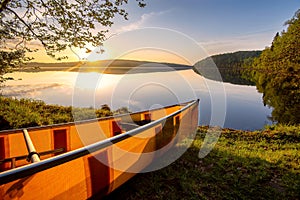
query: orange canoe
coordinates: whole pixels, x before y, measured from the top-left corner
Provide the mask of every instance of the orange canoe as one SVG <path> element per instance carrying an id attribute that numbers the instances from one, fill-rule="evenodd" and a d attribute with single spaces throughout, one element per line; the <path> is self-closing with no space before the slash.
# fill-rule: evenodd
<path id="1" fill-rule="evenodd" d="M 163 154 L 173 148 L 188 137 L 194 134 L 198 124 L 198 109 L 199 99 L 187 103 L 146 111 L 90 120 L 47 126 L 4 131 L 0 131 L 0 198 L 5 199 L 86 199 L 92 197 L 101 197 L 110 193 L 128 180 L 154 163 Z"/>

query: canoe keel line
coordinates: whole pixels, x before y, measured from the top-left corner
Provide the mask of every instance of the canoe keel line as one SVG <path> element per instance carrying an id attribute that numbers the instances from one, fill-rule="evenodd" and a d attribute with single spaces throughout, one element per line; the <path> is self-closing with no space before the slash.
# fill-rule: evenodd
<path id="1" fill-rule="evenodd" d="M 185 104 L 169 106 L 164 108 L 147 111 L 91 120 L 33 128 L 4 131 L 0 131 L 0 196 L 4 199 L 77 199 L 84 199 L 105 196 L 120 186 L 136 174 L 158 161 L 160 157 L 183 140 L 195 133 L 198 123 L 198 109 L 199 99 Z"/>

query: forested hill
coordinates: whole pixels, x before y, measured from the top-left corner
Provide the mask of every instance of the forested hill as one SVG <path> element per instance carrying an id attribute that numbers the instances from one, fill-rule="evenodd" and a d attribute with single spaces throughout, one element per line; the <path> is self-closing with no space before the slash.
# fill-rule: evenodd
<path id="1" fill-rule="evenodd" d="M 22 68 L 23 71 L 31 71 L 35 72 L 42 71 L 59 71 L 92 72 L 96 72 L 110 74 L 140 73 L 157 72 L 162 72 L 180 70 L 187 70 L 192 68 L 192 66 L 180 64 L 166 63 L 153 62 L 147 61 L 142 61 L 128 60 L 116 59 L 114 60 L 102 60 L 90 62 L 72 62 L 50 63 L 41 63 L 31 62 Z"/>
<path id="2" fill-rule="evenodd" d="M 250 66 L 250 64 L 254 58 L 259 57 L 262 51 L 238 51 L 238 52 L 222 54 L 212 56 L 204 59 L 195 64 L 193 68 L 195 72 L 209 79 L 221 81 L 216 71 L 218 69 L 221 75 L 223 81 L 235 84 L 250 85 L 255 85 L 255 83 L 249 80 L 243 76 L 243 71 L 245 70 L 245 66 Z M 217 69 L 215 67 L 216 64 Z"/>

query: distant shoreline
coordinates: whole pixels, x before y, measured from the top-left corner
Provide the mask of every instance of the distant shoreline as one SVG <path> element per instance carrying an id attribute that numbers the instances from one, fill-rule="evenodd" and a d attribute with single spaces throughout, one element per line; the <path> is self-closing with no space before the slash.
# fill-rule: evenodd
<path id="1" fill-rule="evenodd" d="M 169 63 L 162 63 L 142 61 L 122 60 L 103 60 L 105 61 L 85 62 L 87 63 L 81 62 L 77 62 L 55 63 L 37 63 L 35 62 L 29 63 L 21 68 L 19 71 L 24 72 L 32 72 L 55 71 L 59 71 L 80 72 L 97 72 L 101 73 L 110 74 L 140 73 L 161 72 L 173 71 L 182 70 L 188 70 L 192 69 L 192 66 Z"/>

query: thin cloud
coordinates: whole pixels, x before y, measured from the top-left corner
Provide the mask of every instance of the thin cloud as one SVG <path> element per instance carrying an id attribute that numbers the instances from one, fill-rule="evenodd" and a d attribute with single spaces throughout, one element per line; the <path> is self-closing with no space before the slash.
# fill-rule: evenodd
<path id="1" fill-rule="evenodd" d="M 153 12 L 147 13 L 142 15 L 139 20 L 128 25 L 121 27 L 117 32 L 129 31 L 141 28 L 151 19 L 155 17 L 157 17 L 163 15 L 168 12 L 170 11 L 168 10 L 166 11 L 157 12 Z"/>
<path id="2" fill-rule="evenodd" d="M 270 46 L 272 39 L 273 35 L 275 35 L 273 31 L 263 31 L 255 33 L 231 38 L 216 40 L 207 41 L 199 42 L 198 44 L 202 46 L 208 53 L 209 55 L 213 55 L 223 53 L 233 52 L 243 50 L 261 50 L 265 48 L 266 46 Z M 266 42 L 269 38 L 270 43 L 266 43 Z"/>

